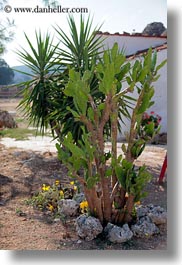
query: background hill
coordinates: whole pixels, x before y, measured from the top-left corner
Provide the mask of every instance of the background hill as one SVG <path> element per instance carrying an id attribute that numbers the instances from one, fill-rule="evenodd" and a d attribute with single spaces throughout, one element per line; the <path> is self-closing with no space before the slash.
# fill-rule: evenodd
<path id="1" fill-rule="evenodd" d="M 32 74 L 32 72 L 30 68 L 26 66 L 22 65 L 18 65 L 20 66 L 15 66 L 12 68 L 14 73 L 14 77 L 13 82 L 14 84 L 18 84 L 18 83 L 26 81 L 31 79 L 31 76 L 21 73 L 22 72 L 29 73 L 27 74 Z"/>

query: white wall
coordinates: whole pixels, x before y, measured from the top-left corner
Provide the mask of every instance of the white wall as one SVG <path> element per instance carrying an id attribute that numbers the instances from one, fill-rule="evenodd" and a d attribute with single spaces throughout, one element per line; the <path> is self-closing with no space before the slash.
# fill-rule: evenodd
<path id="1" fill-rule="evenodd" d="M 135 54 L 139 51 L 160 46 L 161 46 L 167 42 L 167 38 L 143 36 L 137 36 L 129 35 L 131 36 L 121 35 L 113 35 L 115 34 L 106 35 L 102 34 L 104 41 L 104 49 L 111 49 L 116 41 L 121 49 L 125 47 L 125 54 L 126 56 Z M 161 132 L 167 132 L 167 63 L 165 66 L 159 70 L 160 78 L 153 84 L 155 89 L 155 94 L 153 98 L 155 103 L 147 112 L 153 111 L 158 114 L 162 117 L 161 124 Z M 160 64 L 163 60 L 167 59 L 167 48 L 157 52 L 157 64 Z M 122 132 L 118 138 L 121 139 L 125 137 L 125 132 L 129 131 L 130 121 L 123 119 L 126 124 L 126 126 L 122 124 Z M 137 97 L 137 92 L 130 95 L 136 97 Z M 129 61 L 134 65 L 135 59 Z M 123 84 L 122 90 L 126 86 L 128 84 Z M 143 59 L 137 56 L 136 59 Z M 100 37 L 100 34 L 96 35 Z"/>
<path id="2" fill-rule="evenodd" d="M 113 46 L 116 41 L 121 49 L 124 48 L 125 50 L 125 54 L 128 55 L 132 55 L 136 53 L 138 51 L 147 49 L 151 47 L 156 47 L 161 45 L 167 42 L 167 38 L 156 37 L 142 36 L 135 36 L 129 35 L 131 36 L 115 35 L 103 35 L 104 41 L 104 47 L 105 49 L 109 48 L 109 49 L 113 47 Z M 98 36 L 100 36 L 99 33 Z"/>
<path id="3" fill-rule="evenodd" d="M 161 128 L 160 133 L 165 132 L 167 132 L 167 65 L 166 63 L 164 67 L 159 70 L 160 78 L 155 82 L 153 84 L 155 91 L 154 98 L 153 96 L 153 101 L 155 101 L 155 104 L 146 112 L 149 113 L 150 111 L 154 111 L 157 115 L 158 113 L 162 118 L 160 125 L 161 123 Z M 163 60 L 167 59 L 167 49 L 165 49 L 157 52 L 157 64 L 160 64 Z M 126 133 L 129 129 L 130 125 L 130 121 L 124 119 L 126 126 L 122 124 L 122 134 L 119 135 L 119 139 L 122 139 L 125 135 L 125 131 Z M 137 92 L 135 93 L 131 93 L 131 96 L 137 97 Z M 134 63 L 135 60 L 132 60 L 131 63 Z M 137 59 L 139 59 L 138 56 Z"/>

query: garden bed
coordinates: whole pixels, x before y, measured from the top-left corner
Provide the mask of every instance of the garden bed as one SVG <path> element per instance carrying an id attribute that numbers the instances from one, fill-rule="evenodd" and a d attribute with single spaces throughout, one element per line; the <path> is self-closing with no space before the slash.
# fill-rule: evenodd
<path id="1" fill-rule="evenodd" d="M 43 152 L 41 153 L 34 151 L 15 148 L 8 148 L 3 145 L 0 145 L 0 201 L 0 232 L 1 236 L 0 245 L 0 249 L 26 249 L 59 250 L 63 249 L 67 250 L 74 249 L 116 249 L 120 250 L 133 249 L 167 249 L 167 229 L 166 225 L 160 225 L 160 234 L 149 238 L 138 238 L 134 237 L 128 242 L 120 244 L 111 243 L 100 236 L 90 242 L 86 242 L 80 239 L 76 232 L 74 218 L 66 219 L 62 221 L 57 220 L 53 215 L 48 212 L 43 212 L 36 210 L 31 206 L 26 204 L 26 200 L 31 198 L 34 193 L 41 188 L 43 183 L 52 184 L 55 180 L 59 179 L 62 183 L 69 184 L 70 180 L 67 176 L 67 169 L 57 160 L 57 154 L 53 152 Z M 167 191 L 166 182 L 162 185 L 158 185 L 157 181 L 166 151 L 166 147 L 154 146 L 149 146 L 136 164 L 144 163 L 148 166 L 150 171 L 154 177 L 147 187 L 148 195 L 141 203 L 146 205 L 151 203 L 157 205 L 167 208 Z"/>

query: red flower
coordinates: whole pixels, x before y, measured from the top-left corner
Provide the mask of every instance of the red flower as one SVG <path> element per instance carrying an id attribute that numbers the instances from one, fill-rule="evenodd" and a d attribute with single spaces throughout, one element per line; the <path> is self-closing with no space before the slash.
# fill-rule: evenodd
<path id="1" fill-rule="evenodd" d="M 143 115 L 144 120 L 145 119 L 148 119 L 150 116 L 145 112 Z"/>

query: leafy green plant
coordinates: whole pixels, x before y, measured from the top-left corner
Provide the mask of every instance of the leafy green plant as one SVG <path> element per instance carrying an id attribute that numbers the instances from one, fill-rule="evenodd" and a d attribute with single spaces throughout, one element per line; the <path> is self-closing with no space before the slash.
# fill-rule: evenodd
<path id="1" fill-rule="evenodd" d="M 23 92 L 23 98 L 20 102 L 18 107 L 22 109 L 30 122 L 32 124 L 36 127 L 40 127 L 40 131 L 44 132 L 44 131 L 48 126 L 52 122 L 48 120 L 47 117 L 51 109 L 52 95 L 54 88 L 54 84 L 51 79 L 51 75 L 54 73 L 56 65 L 56 59 L 54 56 L 57 45 L 53 47 L 53 40 L 48 33 L 44 36 L 42 36 L 41 32 L 36 33 L 36 46 L 33 45 L 25 33 L 25 37 L 30 48 L 30 52 L 28 52 L 23 48 L 17 52 L 20 58 L 22 63 L 30 68 L 33 74 L 28 74 L 33 78 L 30 80 L 19 84 L 19 86 L 24 86 Z"/>
<path id="2" fill-rule="evenodd" d="M 96 60 L 99 53 L 99 49 L 103 47 L 103 40 L 100 35 L 100 37 L 95 38 L 95 33 L 100 29 L 101 25 L 100 27 L 96 27 L 92 29 L 93 18 L 88 17 L 88 18 L 85 22 L 83 15 L 80 16 L 80 21 L 79 28 L 77 26 L 73 16 L 70 15 L 68 18 L 68 23 L 70 30 L 70 36 L 62 30 L 63 29 L 59 26 L 54 27 L 57 33 L 63 48 L 59 46 L 56 52 L 61 61 L 61 63 L 65 63 L 66 66 L 69 65 L 76 70 L 82 72 L 86 70 L 91 69 L 93 64 L 93 61 Z"/>
<path id="3" fill-rule="evenodd" d="M 30 204 L 39 209 L 40 210 L 45 211 L 47 210 L 55 214 L 57 213 L 58 209 L 58 204 L 59 200 L 64 199 L 73 198 L 73 197 L 76 193 L 77 195 L 78 189 L 74 182 L 72 182 L 68 185 L 61 185 L 60 181 L 58 180 L 57 180 L 52 184 L 54 185 L 49 185 L 43 184 L 41 188 L 41 190 L 34 194 L 32 198 L 28 201 L 28 204 Z"/>
<path id="4" fill-rule="evenodd" d="M 43 184 L 40 190 L 36 192 L 35 193 L 32 197 L 32 198 L 26 200 L 25 202 L 27 205 L 31 205 L 37 209 L 41 211 L 48 212 L 55 217 L 57 217 L 61 218 L 63 222 L 65 222 L 65 218 L 64 214 L 60 213 L 59 210 L 59 202 L 63 199 L 73 199 L 78 196 L 79 196 L 80 192 L 80 188 L 78 183 L 74 181 L 72 181 L 68 184 L 61 184 L 59 180 L 57 180 L 51 185 L 49 185 Z M 88 213 L 89 209 L 88 208 L 88 201 L 84 200 L 80 202 L 79 212 L 82 213 Z M 18 207 L 16 210 L 16 214 L 23 216 L 21 211 Z"/>
<path id="5" fill-rule="evenodd" d="M 150 48 L 143 62 L 137 60 L 133 67 L 127 62 L 125 56 L 118 50 L 118 46 L 116 43 L 111 50 L 104 52 L 103 59 L 96 66 L 94 71 L 99 81 L 98 89 L 104 100 L 98 102 L 91 96 L 90 83 L 93 72 L 86 70 L 82 75 L 73 69 L 69 70 L 69 81 L 64 92 L 68 96 L 73 98 L 74 108 L 67 107 L 77 121 L 81 122 L 82 138 L 76 146 L 71 132 L 68 133 L 63 142 L 64 149 L 58 143 L 57 146 L 59 159 L 68 167 L 70 176 L 77 179 L 82 185 L 88 203 L 89 211 L 92 215 L 97 216 L 104 225 L 108 222 L 120 223 L 131 222 L 134 203 L 140 200 L 145 194 L 143 190 L 146 184 L 152 177 L 144 165 L 140 168 L 136 168 L 134 162 L 144 149 L 146 143 L 146 139 L 136 139 L 137 133 L 137 128 L 141 123 L 142 115 L 153 103 L 151 100 L 154 93 L 154 89 L 151 83 L 156 80 L 157 70 L 161 67 L 156 65 L 156 53 L 152 54 L 152 50 Z M 125 155 L 117 157 L 117 144 L 118 118 L 122 100 L 128 92 L 133 92 L 135 88 L 138 92 L 138 97 L 132 109 L 130 131 L 127 139 L 128 145 L 123 144 L 122 149 Z M 110 120 L 111 138 L 111 151 L 105 153 L 105 141 L 106 137 L 104 128 L 107 124 Z M 120 82 L 127 80 L 128 88 L 121 90 Z M 79 175 L 80 169 L 84 169 L 84 178 Z M 137 87 L 139 82 L 140 88 Z M 136 149 L 134 153 L 134 146 Z"/>
<path id="6" fill-rule="evenodd" d="M 31 123 L 32 123 L 44 133 L 45 129 L 50 125 L 52 130 L 53 136 L 57 137 L 61 142 L 70 130 L 72 132 L 75 142 L 81 138 L 80 122 L 75 121 L 74 117 L 67 107 L 74 108 L 74 103 L 72 97 L 67 96 L 64 92 L 68 79 L 68 74 L 70 66 L 78 72 L 82 73 L 87 69 L 94 67 L 100 53 L 99 49 L 101 48 L 103 39 L 99 38 L 95 38 L 95 32 L 99 30 L 100 27 L 92 28 L 92 19 L 88 18 L 86 21 L 82 15 L 80 17 L 80 26 L 78 26 L 72 16 L 68 16 L 68 22 L 70 29 L 70 37 L 58 26 L 54 27 L 59 39 L 59 45 L 53 45 L 53 40 L 48 33 L 44 38 L 41 33 L 42 32 L 36 33 L 36 46 L 32 44 L 26 33 L 25 36 L 28 43 L 30 52 L 28 52 L 23 49 L 17 52 L 22 62 L 32 70 L 32 80 L 20 84 L 20 86 L 24 86 L 23 93 L 23 98 L 20 103 L 19 107 L 23 110 Z M 98 85 L 98 81 L 94 74 L 92 76 L 91 87 L 92 95 L 100 100 L 100 94 L 97 89 Z"/>
<path id="7" fill-rule="evenodd" d="M 26 37 L 33 54 L 31 55 L 25 51 L 18 53 L 24 62 L 28 64 L 36 75 L 32 80 L 25 83 L 24 97 L 20 105 L 25 111 L 29 118 L 38 126 L 42 127 L 42 133 L 49 123 L 52 129 L 56 133 L 59 140 L 57 147 L 59 159 L 68 167 L 69 175 L 78 181 L 82 185 L 88 205 L 88 212 L 92 215 L 97 216 L 103 224 L 110 222 L 118 223 L 131 222 L 134 203 L 145 195 L 143 191 L 145 184 L 150 180 L 151 176 L 144 165 L 138 169 L 135 165 L 135 161 L 142 153 L 149 138 L 143 137 L 139 132 L 142 125 L 142 116 L 154 103 L 152 99 L 155 91 L 152 83 L 159 79 L 158 70 L 164 65 L 165 61 L 157 66 L 157 54 L 150 49 L 142 60 L 136 60 L 133 66 L 126 59 L 122 51 L 118 50 L 118 45 L 114 44 L 113 48 L 104 52 L 102 56 L 99 51 L 103 40 L 95 38 L 95 30 L 91 32 L 92 21 L 89 17 L 86 23 L 81 15 L 79 31 L 74 20 L 70 15 L 68 21 L 72 37 L 68 37 L 59 26 L 55 28 L 60 38 L 60 42 L 64 47 L 53 46 L 49 35 L 44 41 L 41 34 L 37 35 L 37 51 L 33 46 L 27 36 Z M 122 128 L 119 122 L 126 118 L 130 119 L 130 128 L 127 138 L 127 144 L 122 145 L 123 156 L 117 156 L 117 142 L 118 130 Z M 105 152 L 106 141 L 110 136 L 111 142 L 111 148 L 110 152 Z M 147 134 L 153 137 L 158 130 L 148 128 Z M 130 95 L 135 91 L 139 94 L 134 100 Z M 39 199 L 47 202 L 43 192 Z M 48 72 L 54 68 L 54 74 Z M 83 171 L 83 176 L 79 174 Z"/>
<path id="8" fill-rule="evenodd" d="M 160 131 L 161 125 L 160 127 L 161 117 L 157 114 L 156 114 L 152 111 L 151 110 L 150 114 L 146 113 L 147 112 L 143 113 L 140 125 L 140 127 L 138 127 L 138 133 L 142 139 L 152 140 L 152 138 Z"/>

